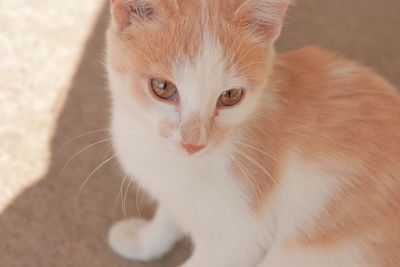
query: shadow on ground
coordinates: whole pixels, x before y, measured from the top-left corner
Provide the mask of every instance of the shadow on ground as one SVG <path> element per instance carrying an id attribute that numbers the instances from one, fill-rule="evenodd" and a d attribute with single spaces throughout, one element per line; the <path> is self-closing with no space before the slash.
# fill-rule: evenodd
<path id="1" fill-rule="evenodd" d="M 149 267 L 168 266 L 174 267 L 184 260 L 187 254 L 186 244 L 180 243 L 176 250 L 163 261 L 147 265 L 124 261 L 110 251 L 106 243 L 106 234 L 109 227 L 114 221 L 122 218 L 121 206 L 117 198 L 124 175 L 115 161 L 111 161 L 96 172 L 79 195 L 79 189 L 86 176 L 104 160 L 113 155 L 108 142 L 97 145 L 81 153 L 65 169 L 64 173 L 60 175 L 61 170 L 71 157 L 84 147 L 107 138 L 107 132 L 91 133 L 67 144 L 61 151 L 57 151 L 72 138 L 93 130 L 108 128 L 108 96 L 102 59 L 104 35 L 107 17 L 105 8 L 92 34 L 68 94 L 65 106 L 59 117 L 51 147 L 51 162 L 47 173 L 41 182 L 24 191 L 0 216 L 0 266 L 9 267 L 84 267 L 89 266 L 106 267 L 145 266 Z M 287 50 L 311 43 L 316 43 L 338 51 L 375 67 L 393 82 L 399 86 L 400 55 L 397 50 L 400 45 L 399 36 L 394 36 L 400 23 L 396 10 L 400 10 L 400 2 L 391 0 L 372 0 L 367 3 L 362 0 L 315 1 L 311 0 L 298 1 L 298 5 L 289 16 L 288 27 L 284 33 L 279 46 Z M 127 206 L 128 216 L 139 216 L 136 206 L 136 191 L 133 186 L 127 195 Z M 141 213 L 148 216 L 152 209 L 145 205 L 138 205 L 141 209 Z"/>
<path id="2" fill-rule="evenodd" d="M 146 266 L 150 267 L 167 266 L 175 267 L 181 263 L 187 254 L 184 244 L 178 245 L 177 249 L 162 262 L 150 264 L 140 264 L 126 261 L 113 254 L 109 249 L 106 242 L 106 235 L 110 225 L 123 217 L 119 196 L 120 188 L 124 176 L 116 161 L 112 160 L 93 175 L 80 193 L 78 191 L 85 178 L 93 170 L 104 160 L 112 156 L 109 142 L 98 144 L 82 152 L 70 162 L 61 175 L 60 173 L 64 166 L 73 155 L 86 146 L 108 138 L 106 131 L 88 134 L 70 143 L 66 143 L 72 138 L 93 130 L 108 128 L 108 95 L 102 61 L 104 34 L 107 18 L 107 12 L 105 8 L 89 40 L 79 67 L 69 90 L 65 105 L 59 117 L 51 146 L 51 161 L 48 172 L 40 182 L 23 192 L 0 216 L 0 267 L 81 267 L 92 266 L 103 267 Z M 132 184 L 126 198 L 128 216 L 140 216 L 136 204 L 136 189 Z M 148 217 L 152 208 L 147 205 L 140 205 L 141 214 Z M 123 192 L 124 199 L 128 183 L 125 182 Z M 64 145 L 63 149 L 58 151 Z"/>

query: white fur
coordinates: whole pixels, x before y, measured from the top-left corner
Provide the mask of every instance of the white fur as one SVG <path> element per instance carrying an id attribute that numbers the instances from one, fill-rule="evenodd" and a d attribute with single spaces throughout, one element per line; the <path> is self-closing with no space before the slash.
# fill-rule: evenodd
<path id="1" fill-rule="evenodd" d="M 282 171 L 280 185 L 274 193 L 270 201 L 271 205 L 266 212 L 267 216 L 272 216 L 271 213 L 275 214 L 276 220 L 276 229 L 277 243 L 292 239 L 300 230 L 308 232 L 312 230 L 314 221 L 316 215 L 321 215 L 331 199 L 335 196 L 343 184 L 343 181 L 338 179 L 336 175 L 344 173 L 347 170 L 342 170 L 340 165 L 335 169 L 333 162 L 322 158 L 319 162 L 306 162 L 301 158 L 301 154 L 293 148 L 287 155 L 284 169 Z"/>
<path id="2" fill-rule="evenodd" d="M 130 219 L 117 223 L 110 229 L 109 236 L 109 243 L 112 248 L 121 255 L 126 258 L 141 261 L 149 261 L 160 258 L 170 251 L 170 250 L 177 240 L 182 237 L 182 233 L 175 223 L 170 219 L 168 214 L 160 207 L 154 219 L 149 223 L 148 223 L 142 219 Z"/>

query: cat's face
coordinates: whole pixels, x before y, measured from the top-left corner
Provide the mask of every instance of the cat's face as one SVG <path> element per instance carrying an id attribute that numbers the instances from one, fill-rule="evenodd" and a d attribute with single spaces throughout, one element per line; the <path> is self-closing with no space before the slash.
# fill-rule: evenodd
<path id="1" fill-rule="evenodd" d="M 253 116 L 267 82 L 273 55 L 273 43 L 280 29 L 280 22 L 287 5 L 284 1 L 268 1 L 264 0 L 244 1 L 179 1 L 173 0 L 161 1 L 143 0 L 139 1 L 113 0 L 113 20 L 108 39 L 108 53 L 109 69 L 115 79 L 119 80 L 122 88 L 116 90 L 128 90 L 132 96 L 132 104 L 147 123 L 145 127 L 150 127 L 150 131 L 154 132 L 166 149 L 182 155 L 205 154 L 224 142 L 235 128 Z M 257 3 L 267 9 L 269 18 L 264 14 L 258 14 Z"/>

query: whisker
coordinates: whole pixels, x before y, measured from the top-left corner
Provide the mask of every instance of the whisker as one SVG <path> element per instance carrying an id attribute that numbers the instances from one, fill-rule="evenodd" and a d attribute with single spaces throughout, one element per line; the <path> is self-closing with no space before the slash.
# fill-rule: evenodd
<path id="1" fill-rule="evenodd" d="M 252 142 L 256 141 L 259 144 L 263 144 L 264 142 L 264 140 L 260 139 L 260 136 L 256 134 L 253 130 L 246 129 L 246 135 L 251 135 L 252 139 L 249 138 L 245 136 L 240 137 L 243 139 L 249 140 L 248 141 Z M 259 129 L 265 133 L 261 127 L 258 127 L 256 126 L 257 129 Z"/>
<path id="2" fill-rule="evenodd" d="M 144 219 L 144 217 L 141 211 L 139 203 L 140 201 L 140 188 L 141 190 L 140 184 L 137 183 L 136 186 L 137 186 L 136 195 L 136 208 L 138 213 L 140 217 L 140 218 Z"/>
<path id="3" fill-rule="evenodd" d="M 106 132 L 110 132 L 111 128 L 104 128 L 106 129 L 102 129 L 90 131 L 82 134 L 71 139 L 63 144 L 55 153 L 56 156 L 59 153 L 67 146 L 78 139 L 86 136 L 92 134 Z M 142 130 L 142 132 L 146 133 L 147 131 L 140 129 L 130 128 L 126 128 L 128 129 L 122 129 L 122 131 L 128 131 L 137 132 L 141 132 L 138 130 Z"/>
<path id="4" fill-rule="evenodd" d="M 275 161 L 278 161 L 275 157 L 264 151 L 252 145 L 245 143 L 235 141 L 236 144 L 242 145 L 253 149 L 267 156 Z"/>
<path id="5" fill-rule="evenodd" d="M 87 150 L 95 146 L 109 141 L 113 139 L 109 138 L 107 139 L 106 139 L 99 141 L 87 146 L 80 150 L 71 157 L 66 163 L 63 167 L 60 172 L 59 177 L 62 176 L 66 168 L 78 155 Z"/>
<path id="6" fill-rule="evenodd" d="M 113 149 L 112 145 L 110 145 L 108 149 L 107 147 L 107 149 L 104 153 L 103 158 L 102 156 L 102 161 L 104 161 L 109 155 L 111 151 L 112 153 Z"/>
<path id="7" fill-rule="evenodd" d="M 78 139 L 91 134 L 103 132 L 109 131 L 111 129 L 107 128 L 109 129 L 102 129 L 90 131 L 82 134 L 78 136 L 73 138 L 66 142 L 59 148 L 55 154 L 56 155 L 60 152 L 68 145 Z"/>
<path id="8" fill-rule="evenodd" d="M 238 150 L 235 146 L 234 149 L 238 154 L 239 154 L 248 160 L 248 161 L 252 163 L 260 169 L 271 178 L 272 181 L 276 184 L 277 184 L 276 180 L 274 178 L 270 173 L 268 170 L 267 170 L 261 165 L 252 159 L 245 153 L 239 149 Z"/>
<path id="9" fill-rule="evenodd" d="M 89 145 L 83 148 L 74 154 L 66 163 L 61 170 L 59 174 L 59 177 L 62 176 L 65 170 L 76 157 L 85 151 L 97 145 L 111 141 L 116 138 L 120 138 L 124 136 L 115 136 L 110 138 L 104 139 Z M 112 150 L 112 147 L 105 152 L 102 158 L 102 161 L 105 161 L 104 160 L 107 156 L 106 154 Z"/>
<path id="10" fill-rule="evenodd" d="M 251 183 L 251 186 L 253 189 L 254 185 L 253 187 L 253 182 L 248 175 L 248 173 L 245 169 L 243 165 L 236 159 L 235 158 L 231 153 L 225 150 L 225 152 L 231 159 L 234 164 L 239 168 L 242 173 L 242 174 L 246 176 L 245 178 Z"/>
<path id="11" fill-rule="evenodd" d="M 99 165 L 86 177 L 84 181 L 81 185 L 78 191 L 78 197 L 81 194 L 84 187 L 88 181 L 94 174 L 96 172 L 106 164 L 111 161 L 115 159 L 120 155 L 116 154 L 104 161 Z"/>
<path id="12" fill-rule="evenodd" d="M 122 202 L 122 196 L 123 192 L 122 194 L 123 187 L 125 184 L 125 180 L 126 182 L 127 175 L 125 175 L 123 179 L 120 187 L 119 192 L 117 195 L 116 200 L 116 207 L 118 204 L 118 202 L 121 198 L 121 204 Z"/>
<path id="13" fill-rule="evenodd" d="M 250 190 L 254 192 L 256 194 L 258 194 L 258 188 L 257 188 L 254 180 L 249 176 L 249 172 L 247 168 L 240 163 L 229 151 L 225 150 L 225 151 L 229 157 L 230 157 L 232 161 L 241 171 L 247 180 L 250 184 Z"/>
<path id="14" fill-rule="evenodd" d="M 107 159 L 100 164 L 93 170 L 89 173 L 89 175 L 85 178 L 78 191 L 78 195 L 77 199 L 78 199 L 87 183 L 94 174 L 105 165 L 120 156 L 120 153 L 126 153 L 130 151 L 133 148 L 138 147 L 136 146 L 134 147 L 130 147 L 119 153 L 117 153 Z M 128 184 L 124 197 L 122 198 L 122 193 L 123 185 L 126 183 L 121 184 L 120 191 L 121 198 L 122 200 L 123 198 L 123 203 L 124 215 L 127 216 L 126 209 L 126 205 L 125 205 L 128 192 L 131 182 L 132 184 L 133 177 L 131 177 Z M 148 143 L 145 141 L 150 141 L 151 139 L 145 140 L 147 139 L 143 139 L 140 145 L 144 145 Z M 126 178 L 125 176 L 124 180 L 124 182 Z"/>
<path id="15" fill-rule="evenodd" d="M 128 217 L 126 207 L 126 201 L 130 186 L 132 182 L 133 178 L 134 177 L 130 177 L 129 180 L 127 187 L 125 191 L 125 193 L 123 201 L 123 213 L 126 220 Z"/>

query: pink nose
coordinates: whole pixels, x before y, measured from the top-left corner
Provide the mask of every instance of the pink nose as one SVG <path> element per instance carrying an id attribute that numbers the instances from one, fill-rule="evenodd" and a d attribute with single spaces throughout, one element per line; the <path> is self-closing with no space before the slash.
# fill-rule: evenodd
<path id="1" fill-rule="evenodd" d="M 203 145 L 199 146 L 195 145 L 182 143 L 182 145 L 190 155 L 192 155 L 199 152 L 200 151 L 206 147 Z"/>

